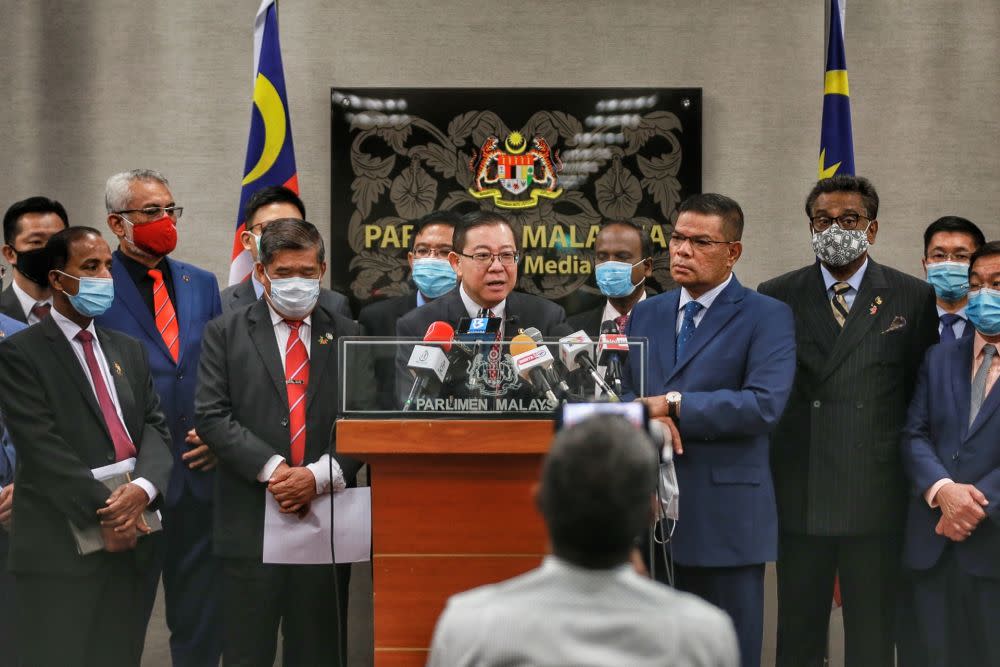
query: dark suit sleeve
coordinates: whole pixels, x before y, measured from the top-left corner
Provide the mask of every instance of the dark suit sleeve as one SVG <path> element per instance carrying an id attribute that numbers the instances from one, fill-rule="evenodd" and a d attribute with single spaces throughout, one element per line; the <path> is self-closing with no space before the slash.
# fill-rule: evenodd
<path id="1" fill-rule="evenodd" d="M 791 391 L 796 369 L 796 355 L 794 321 L 790 308 L 784 304 L 772 302 L 770 306 L 756 319 L 747 354 L 743 384 L 740 388 L 702 392 L 684 392 L 680 411 L 680 428 L 684 437 L 705 438 L 723 438 L 767 434 L 773 430 L 781 416 Z"/>
<path id="2" fill-rule="evenodd" d="M 143 387 L 137 387 L 137 395 L 145 395 L 144 414 L 144 425 L 138 448 L 135 470 L 133 476 L 147 479 L 159 491 L 158 499 L 162 498 L 167 491 L 173 460 L 170 448 L 171 437 L 154 386 L 148 363 L 147 353 L 143 345 L 137 345 L 138 359 L 141 363 L 136 368 L 142 368 Z"/>
<path id="3" fill-rule="evenodd" d="M 55 429 L 58 418 L 58 401 L 46 394 L 36 379 L 40 371 L 31 361 L 27 352 L 21 349 L 17 340 L 11 340 L 0 346 L 0 398 L 6 423 L 20 461 L 38 471 L 39 487 L 50 492 L 48 498 L 55 508 L 76 524 L 85 525 L 95 522 L 97 509 L 103 507 L 111 492 L 104 484 L 94 479 L 90 469 Z"/>
<path id="4" fill-rule="evenodd" d="M 907 421 L 902 431 L 901 456 L 903 467 L 911 483 L 913 495 L 921 495 L 940 480 L 951 476 L 938 456 L 931 437 L 929 408 L 930 402 L 931 382 L 929 377 L 932 355 L 928 353 L 920 371 L 914 394 L 909 406 Z"/>
<path id="5" fill-rule="evenodd" d="M 939 338 L 938 330 L 939 320 L 936 307 L 936 298 L 933 288 L 928 284 L 922 284 L 926 292 L 923 298 L 915 326 L 914 334 L 910 338 L 910 345 L 905 373 L 905 389 L 907 402 L 911 399 L 921 366 L 928 348 L 938 342 Z"/>
<path id="6" fill-rule="evenodd" d="M 249 481 L 256 481 L 259 472 L 271 457 L 278 454 L 270 445 L 234 420 L 229 382 L 226 329 L 224 325 L 228 318 L 215 319 L 207 325 L 204 333 L 199 368 L 199 378 L 195 402 L 197 433 L 227 467 Z"/>

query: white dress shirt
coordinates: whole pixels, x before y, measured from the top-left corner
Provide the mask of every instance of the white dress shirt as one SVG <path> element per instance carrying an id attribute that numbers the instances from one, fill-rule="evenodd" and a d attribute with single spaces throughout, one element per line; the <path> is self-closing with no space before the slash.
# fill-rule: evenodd
<path id="1" fill-rule="evenodd" d="M 676 322 L 675 333 L 679 333 L 683 324 L 683 317 L 682 315 L 684 307 L 689 301 L 696 301 L 703 306 L 694 316 L 693 321 L 696 328 L 704 317 L 710 307 L 714 301 L 729 284 L 732 280 L 734 275 L 731 271 L 726 280 L 719 285 L 706 292 L 696 299 L 692 297 L 686 288 L 681 288 L 678 310 L 679 314 Z"/>
<path id="2" fill-rule="evenodd" d="M 623 315 L 629 316 L 631 311 L 627 313 L 620 313 L 612 304 L 610 300 L 607 300 L 602 314 L 601 323 L 605 322 L 609 320 L 613 321 Z M 643 301 L 648 297 L 644 288 L 636 304 Z"/>
<path id="3" fill-rule="evenodd" d="M 22 309 L 26 316 L 26 323 L 30 325 L 38 323 L 41 320 L 32 313 L 32 309 L 39 304 L 48 304 L 51 308 L 52 302 L 51 294 L 47 299 L 37 300 L 28 294 L 18 285 L 16 280 L 12 280 L 11 284 L 13 291 L 17 298 Z"/>
<path id="4" fill-rule="evenodd" d="M 340 491 L 347 487 L 341 468 L 336 460 L 330 460 L 329 454 L 323 454 L 317 461 L 305 465 L 312 473 L 315 479 L 317 494 L 328 493 L 332 490 Z M 286 347 L 292 330 L 285 321 L 284 317 L 275 311 L 269 302 L 267 303 L 283 368 L 285 368 L 286 354 Z M 286 460 L 280 455 L 275 454 L 267 461 L 258 474 L 257 479 L 263 483 L 268 482 L 279 465 Z M 298 331 L 299 337 L 305 347 L 307 355 L 311 357 L 311 315 L 303 319 Z M 332 464 L 332 479 L 330 468 Z"/>
<path id="5" fill-rule="evenodd" d="M 854 300 L 859 291 L 862 280 L 866 272 L 868 264 L 867 257 L 861 267 L 850 277 L 845 281 L 840 281 L 832 275 L 825 265 L 820 262 L 820 268 L 826 289 L 828 299 L 832 300 L 834 296 L 833 287 L 834 283 L 839 282 L 845 282 L 849 284 L 851 288 L 844 296 L 849 311 L 853 306 Z"/>
<path id="6" fill-rule="evenodd" d="M 54 321 L 67 339 L 82 368 L 84 374 L 88 381 L 96 399 L 97 395 L 95 386 L 86 359 L 82 342 L 75 337 L 82 330 L 80 326 L 63 315 L 53 308 L 50 312 Z M 128 433 L 127 426 L 121 408 L 114 381 L 99 341 L 93 321 L 87 325 L 86 330 L 93 335 L 93 349 L 101 375 L 111 397 L 113 404 L 124 429 Z M 140 477 L 131 481 L 145 491 L 151 503 L 157 496 L 159 492 L 154 485 L 145 478 Z M 132 435 L 128 434 L 130 439 L 134 442 Z"/>
<path id="7" fill-rule="evenodd" d="M 963 336 L 967 322 L 966 308 L 964 307 L 954 313 L 961 318 L 952 325 L 952 330 L 956 339 L 960 338 Z M 943 330 L 944 324 L 940 320 L 941 316 L 949 312 L 937 305 L 937 311 L 939 319 L 939 336 Z"/>

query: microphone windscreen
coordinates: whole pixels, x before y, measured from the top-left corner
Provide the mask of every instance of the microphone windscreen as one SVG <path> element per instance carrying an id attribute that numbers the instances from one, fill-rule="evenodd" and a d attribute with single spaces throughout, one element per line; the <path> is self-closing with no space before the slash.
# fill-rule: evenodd
<path id="1" fill-rule="evenodd" d="M 454 337 L 454 330 L 452 326 L 445 322 L 441 321 L 435 321 L 429 325 L 424 337 L 424 342 L 431 342 L 438 343 L 446 353 L 450 351 L 451 347 L 451 343 Z"/>
<path id="2" fill-rule="evenodd" d="M 537 347 L 537 344 L 528 335 L 522 334 L 518 334 L 511 339 L 509 353 L 514 356 L 533 349 Z"/>
<path id="3" fill-rule="evenodd" d="M 616 324 L 613 320 L 606 320 L 601 324 L 600 331 L 601 334 L 618 334 L 619 332 L 618 328 Z"/>

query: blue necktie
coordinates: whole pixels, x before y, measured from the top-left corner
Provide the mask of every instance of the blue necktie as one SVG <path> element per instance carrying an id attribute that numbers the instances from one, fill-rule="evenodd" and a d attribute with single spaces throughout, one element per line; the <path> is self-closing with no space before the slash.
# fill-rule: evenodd
<path id="1" fill-rule="evenodd" d="M 940 341 L 943 342 L 956 340 L 956 338 L 953 327 L 954 324 L 963 319 L 959 315 L 951 313 L 945 313 L 940 316 L 940 321 L 943 326 L 940 335 Z"/>
<path id="2" fill-rule="evenodd" d="M 696 328 L 694 318 L 699 311 L 704 307 L 698 301 L 691 301 L 686 303 L 683 309 L 684 313 L 681 328 L 676 340 L 676 356 L 675 360 L 680 360 L 685 346 L 694 334 Z"/>

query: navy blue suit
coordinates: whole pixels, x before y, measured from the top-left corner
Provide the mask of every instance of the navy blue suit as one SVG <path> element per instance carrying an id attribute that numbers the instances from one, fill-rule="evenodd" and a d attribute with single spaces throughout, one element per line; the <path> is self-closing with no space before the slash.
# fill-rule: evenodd
<path id="1" fill-rule="evenodd" d="M 0 662 L 17 664 L 16 636 L 14 629 L 14 622 L 16 611 L 11 604 L 14 599 L 14 579 L 7 569 L 7 558 L 9 543 L 6 529 L 0 527 L 0 601 L 0 638 Z M 15 470 L 16 455 L 5 428 L 0 422 L 0 487 L 13 483 Z M 0 313 L 0 342 L 16 332 L 25 328 L 25 324 Z"/>
<path id="2" fill-rule="evenodd" d="M 174 361 L 156 326 L 154 316 L 125 266 L 120 251 L 114 251 L 112 273 L 115 284 L 115 299 L 111 308 L 95 321 L 98 325 L 122 332 L 141 341 L 147 349 L 152 376 L 171 434 L 174 463 L 163 506 L 165 543 L 163 573 L 168 625 L 171 630 L 171 652 L 175 665 L 216 665 L 221 651 L 222 631 L 219 616 L 218 586 L 220 569 L 211 552 L 211 525 L 214 472 L 192 471 L 180 457 L 191 448 L 185 441 L 188 430 L 194 428 L 194 402 L 203 330 L 210 320 L 221 314 L 221 301 L 216 276 L 204 270 L 169 258 L 165 259 L 172 278 L 180 340 L 178 360 Z"/>
<path id="3" fill-rule="evenodd" d="M 969 424 L 974 336 L 967 336 L 931 347 L 926 354 L 903 432 L 901 455 L 911 489 L 904 539 L 904 564 L 915 571 L 914 590 L 920 627 L 931 665 L 972 664 L 1000 664 L 1000 642 L 992 625 L 1000 614 L 1000 389 L 995 385 L 985 399 L 973 424 Z M 958 543 L 934 532 L 942 511 L 928 506 L 923 494 L 934 484 L 945 477 L 961 484 L 972 484 L 984 494 L 990 503 L 984 508 L 987 515 L 967 539 Z"/>
<path id="4" fill-rule="evenodd" d="M 795 372 L 794 324 L 791 311 L 786 304 L 744 288 L 735 277 L 706 311 L 679 359 L 674 357 L 680 290 L 674 290 L 637 303 L 629 319 L 626 335 L 649 339 L 645 395 L 658 395 L 677 390 L 683 395 L 678 423 L 685 451 L 675 459 L 680 495 L 680 515 L 672 541 L 673 558 L 678 567 L 677 586 L 700 595 L 731 613 L 739 637 L 743 666 L 759 665 L 763 626 L 763 564 L 777 557 L 777 512 L 769 462 L 769 436 L 779 420 L 791 390 Z M 639 375 L 641 359 L 630 356 L 625 382 Z"/>

